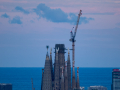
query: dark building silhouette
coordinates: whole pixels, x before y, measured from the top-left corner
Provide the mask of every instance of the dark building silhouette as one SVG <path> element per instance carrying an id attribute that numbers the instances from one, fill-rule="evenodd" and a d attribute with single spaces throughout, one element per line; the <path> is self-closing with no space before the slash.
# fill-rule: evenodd
<path id="1" fill-rule="evenodd" d="M 113 69 L 112 74 L 112 81 L 111 90 L 120 90 L 120 69 Z"/>
<path id="2" fill-rule="evenodd" d="M 1 84 L 0 82 L 0 90 L 12 90 L 12 84 L 3 84 L 5 83 Z"/>
<path id="3" fill-rule="evenodd" d="M 107 88 L 103 86 L 92 86 L 88 87 L 88 90 L 107 90 Z"/>
<path id="4" fill-rule="evenodd" d="M 47 51 L 47 53 L 45 62 L 45 66 L 43 70 L 42 71 L 42 79 L 41 84 L 42 82 L 41 86 L 41 90 L 72 90 L 71 81 L 71 70 L 70 55 L 68 50 L 68 55 L 66 63 L 65 60 L 65 45 L 63 44 L 56 44 L 55 47 L 55 57 L 54 64 L 52 64 L 52 49 L 50 52 L 50 59 L 48 53 Z M 78 80 L 77 80 L 78 83 L 80 81 Z M 75 86 L 76 84 L 76 80 L 75 82 Z M 79 86 L 79 85 L 77 86 L 78 88 Z"/>

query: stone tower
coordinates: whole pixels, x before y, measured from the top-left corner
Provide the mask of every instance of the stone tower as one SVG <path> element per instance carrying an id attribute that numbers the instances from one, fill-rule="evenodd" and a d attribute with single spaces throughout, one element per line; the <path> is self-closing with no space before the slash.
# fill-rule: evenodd
<path id="1" fill-rule="evenodd" d="M 76 89 L 80 89 L 79 80 L 79 67 L 77 67 L 77 80 L 76 85 Z"/>
<path id="2" fill-rule="evenodd" d="M 52 79 L 51 66 L 49 58 L 48 51 L 47 53 L 45 62 L 44 71 L 42 82 L 42 90 L 52 90 Z"/>
<path id="3" fill-rule="evenodd" d="M 67 70 L 68 82 L 68 90 L 71 90 L 71 65 L 70 61 L 70 57 L 69 53 L 70 55 L 69 50 L 68 48 L 68 52 L 67 65 Z"/>
<path id="4" fill-rule="evenodd" d="M 58 62 L 59 62 L 59 69 L 60 69 L 60 72 L 59 72 L 59 78 L 60 80 L 59 81 L 61 82 L 61 76 L 62 76 L 62 69 L 60 68 L 61 67 L 63 66 L 65 68 L 65 55 L 64 55 L 65 54 L 65 45 L 64 44 L 57 44 L 55 45 L 55 48 L 59 48 L 59 51 L 58 51 Z M 63 70 L 63 76 L 64 76 L 64 70 Z M 55 51 L 55 53 L 57 52 Z M 62 84 L 60 83 L 60 84 Z M 60 86 L 61 86 L 61 85 Z"/>
<path id="5" fill-rule="evenodd" d="M 59 48 L 55 48 L 55 55 L 56 53 L 55 58 L 54 71 L 54 90 L 59 90 L 60 88 L 60 73 L 59 75 L 60 71 L 58 58 L 58 54 Z"/>
<path id="6" fill-rule="evenodd" d="M 61 87 L 60 85 L 60 90 L 64 90 L 64 85 L 65 87 L 64 83 L 64 79 L 63 72 L 64 67 L 62 65 L 61 69 L 62 69 L 61 82 L 60 81 L 61 85 L 60 83 Z"/>

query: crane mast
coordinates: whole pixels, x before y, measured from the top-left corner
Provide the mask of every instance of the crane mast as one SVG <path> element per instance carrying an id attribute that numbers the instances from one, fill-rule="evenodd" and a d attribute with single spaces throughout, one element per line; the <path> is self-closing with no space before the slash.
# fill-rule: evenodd
<path id="1" fill-rule="evenodd" d="M 72 32 L 72 51 L 73 49 L 72 53 L 72 57 L 73 67 L 76 65 L 74 65 L 75 63 L 75 56 L 74 58 L 75 50 L 75 40 L 76 42 L 75 38 L 78 26 L 80 18 L 80 16 L 83 14 L 81 13 L 82 11 L 81 9 L 78 15 L 77 22 L 75 29 L 74 36 Z"/>
<path id="2" fill-rule="evenodd" d="M 72 31 L 71 32 L 71 37 L 70 41 L 72 42 L 72 68 L 73 66 L 72 75 L 72 90 L 76 88 L 76 85 L 75 82 L 76 84 L 75 79 L 75 69 L 74 71 L 75 63 L 75 40 L 76 42 L 75 38 L 78 26 L 80 18 L 80 16 L 83 14 L 81 13 L 82 11 L 81 9 L 78 15 L 77 21 L 74 33 L 74 35 Z"/>

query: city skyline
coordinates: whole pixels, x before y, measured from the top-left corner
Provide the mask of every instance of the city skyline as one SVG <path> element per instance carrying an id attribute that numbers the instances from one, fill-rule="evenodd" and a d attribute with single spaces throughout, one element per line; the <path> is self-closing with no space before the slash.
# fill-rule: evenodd
<path id="1" fill-rule="evenodd" d="M 82 15 L 80 19 L 80 24 L 79 24 L 76 36 L 75 49 L 75 66 L 78 67 L 120 67 L 119 63 L 120 61 L 120 1 L 118 0 L 100 0 L 102 1 L 90 0 L 92 1 L 87 0 L 81 1 L 83 0 L 77 0 L 73 1 L 71 0 L 59 1 L 51 0 L 53 1 L 44 0 L 46 1 L 38 0 L 19 0 L 21 1 L 13 0 L 1 0 L 0 3 L 0 67 L 44 67 L 46 51 L 46 45 L 50 45 L 49 51 L 50 53 L 50 48 L 52 48 L 52 56 L 54 60 L 54 51 L 55 44 L 65 44 L 66 49 L 67 48 L 72 48 L 72 43 L 69 41 L 70 37 L 70 30 L 71 32 L 73 25 L 75 28 L 75 26 L 77 19 L 77 13 L 78 15 L 80 8 L 82 11 Z M 70 51 L 70 60 L 72 60 L 72 51 Z M 65 57 L 67 57 L 67 54 L 65 54 Z M 67 60 L 67 58 L 64 59 Z"/>

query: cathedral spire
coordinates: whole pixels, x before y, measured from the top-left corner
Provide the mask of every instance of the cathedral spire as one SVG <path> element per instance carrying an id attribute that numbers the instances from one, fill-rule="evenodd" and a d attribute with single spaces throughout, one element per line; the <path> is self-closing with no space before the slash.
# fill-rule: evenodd
<path id="1" fill-rule="evenodd" d="M 68 52 L 67 65 L 67 70 L 68 82 L 68 90 L 71 90 L 71 68 L 70 57 L 70 53 L 68 48 Z"/>
<path id="2" fill-rule="evenodd" d="M 43 87 L 42 85 L 42 90 L 52 90 L 52 78 L 51 67 L 48 53 L 48 47 L 50 46 L 47 46 L 47 53 L 45 63 L 44 72 L 42 82 Z"/>
<path id="3" fill-rule="evenodd" d="M 49 56 L 48 51 L 49 46 L 47 44 L 46 48 L 47 48 L 46 60 L 49 60 Z"/>
<path id="4" fill-rule="evenodd" d="M 52 49 L 51 47 L 50 54 L 50 62 L 51 68 L 52 78 L 52 82 L 53 80 L 53 71 L 52 60 Z"/>

